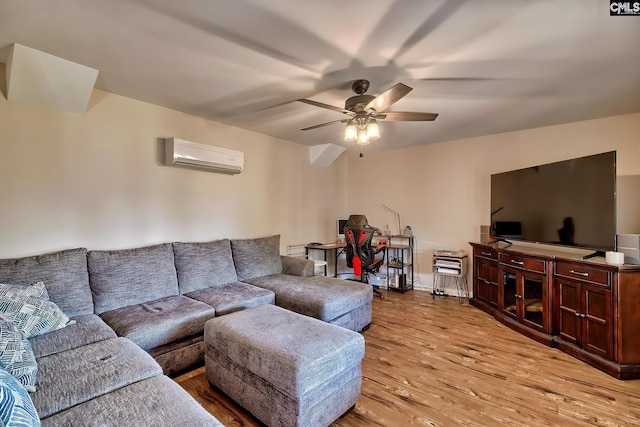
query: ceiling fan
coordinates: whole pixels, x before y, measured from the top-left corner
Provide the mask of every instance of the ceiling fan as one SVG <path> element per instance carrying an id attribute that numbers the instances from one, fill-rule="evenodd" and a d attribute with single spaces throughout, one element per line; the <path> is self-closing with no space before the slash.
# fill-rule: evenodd
<path id="1" fill-rule="evenodd" d="M 367 145 L 371 139 L 378 139 L 380 135 L 379 127 L 377 121 L 434 121 L 439 114 L 420 112 L 385 112 L 385 110 L 408 94 L 413 89 L 401 83 L 395 85 L 378 96 L 369 95 L 365 94 L 371 84 L 368 80 L 360 79 L 353 82 L 352 89 L 356 94 L 345 101 L 345 107 L 342 108 L 307 99 L 301 99 L 297 101 L 318 107 L 346 114 L 349 118 L 323 123 L 300 129 L 306 131 L 326 126 L 336 123 L 347 123 L 345 130 L 345 141 L 351 142 L 356 141 L 361 145 Z"/>

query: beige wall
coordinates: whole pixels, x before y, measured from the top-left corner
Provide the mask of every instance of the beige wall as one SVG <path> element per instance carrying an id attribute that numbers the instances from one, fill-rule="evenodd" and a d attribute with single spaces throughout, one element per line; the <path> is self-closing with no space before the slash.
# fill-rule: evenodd
<path id="1" fill-rule="evenodd" d="M 431 254 L 433 248 L 469 248 L 467 241 L 479 239 L 479 225 L 489 223 L 490 174 L 610 150 L 618 150 L 618 176 L 629 196 L 618 196 L 618 206 L 640 206 L 634 191 L 640 172 L 640 114 L 636 114 L 384 152 L 348 152 L 327 169 L 309 165 L 307 147 L 261 135 L 104 92 L 94 91 L 87 113 L 81 117 L 9 102 L 0 96 L 0 257 L 15 257 L 80 246 L 96 249 L 124 248 L 169 241 L 202 241 L 225 237 L 249 237 L 281 233 L 283 254 L 288 244 L 335 239 L 335 219 L 353 213 L 365 213 L 372 224 L 383 228 L 386 223 L 396 232 L 395 216 L 382 207 L 383 203 L 401 214 L 402 225 L 411 225 L 417 238 L 419 279 L 416 288 L 431 286 Z M 245 151 L 245 170 L 237 176 L 162 166 L 160 139 L 172 136 Z M 640 218 L 619 217 L 617 222 L 629 232 L 640 232 Z"/>
<path id="2" fill-rule="evenodd" d="M 115 95 L 94 91 L 87 114 L 77 116 L 8 102 L 0 96 L 0 228 L 0 257 L 15 257 L 80 246 L 92 249 L 116 249 L 170 241 L 202 241 L 225 237 L 239 238 L 281 233 L 283 254 L 288 244 L 335 238 L 335 219 L 346 207 L 345 169 L 346 159 L 340 159 L 327 169 L 310 165 L 307 147 L 239 129 Z M 160 139 L 172 136 L 245 151 L 245 171 L 235 176 L 195 170 L 163 166 L 161 162 L 162 148 Z"/>
<path id="3" fill-rule="evenodd" d="M 624 182 L 625 194 L 618 194 L 619 209 L 638 204 L 637 185 L 634 192 L 627 183 L 639 181 L 633 177 L 640 177 L 640 113 L 610 118 L 487 136 L 386 152 L 365 152 L 362 158 L 354 151 L 349 158 L 349 175 L 357 178 L 349 181 L 349 210 L 367 215 L 370 223 L 381 228 L 388 223 L 393 232 L 397 231 L 395 215 L 382 208 L 383 203 L 400 213 L 402 226 L 410 225 L 417 239 L 420 279 L 415 287 L 430 287 L 433 279 L 430 273 L 432 250 L 436 248 L 460 249 L 471 250 L 467 242 L 479 240 L 480 225 L 489 224 L 490 208 L 490 174 L 608 151 L 617 150 L 617 177 Z M 619 232 L 640 232 L 640 220 L 626 217 L 621 211 L 618 218 Z M 428 124 L 425 124 L 425 138 L 428 138 Z"/>

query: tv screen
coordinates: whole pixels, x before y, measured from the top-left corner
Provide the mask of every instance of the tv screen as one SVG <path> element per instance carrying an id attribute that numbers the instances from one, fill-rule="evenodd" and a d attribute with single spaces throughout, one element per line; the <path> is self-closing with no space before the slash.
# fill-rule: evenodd
<path id="1" fill-rule="evenodd" d="M 493 236 L 500 238 L 577 247 L 596 250 L 615 250 L 616 224 L 616 151 L 578 158 L 491 175 L 491 220 Z"/>

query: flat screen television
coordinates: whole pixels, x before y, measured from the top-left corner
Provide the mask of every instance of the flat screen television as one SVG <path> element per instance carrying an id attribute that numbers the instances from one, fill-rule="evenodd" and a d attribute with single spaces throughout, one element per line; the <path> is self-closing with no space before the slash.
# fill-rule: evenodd
<path id="1" fill-rule="evenodd" d="M 616 230 L 616 151 L 604 153 L 495 174 L 491 175 L 491 214 L 492 236 L 497 238 L 576 247 L 597 251 L 615 250 Z"/>

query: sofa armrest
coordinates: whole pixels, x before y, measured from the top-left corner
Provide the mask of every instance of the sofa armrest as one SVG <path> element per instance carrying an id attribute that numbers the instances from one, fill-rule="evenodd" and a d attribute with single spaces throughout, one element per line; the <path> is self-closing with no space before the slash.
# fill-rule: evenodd
<path id="1" fill-rule="evenodd" d="M 313 276 L 315 268 L 314 267 L 314 261 L 312 260 L 281 255 L 283 274 L 287 274 L 292 275 L 306 277 Z"/>

